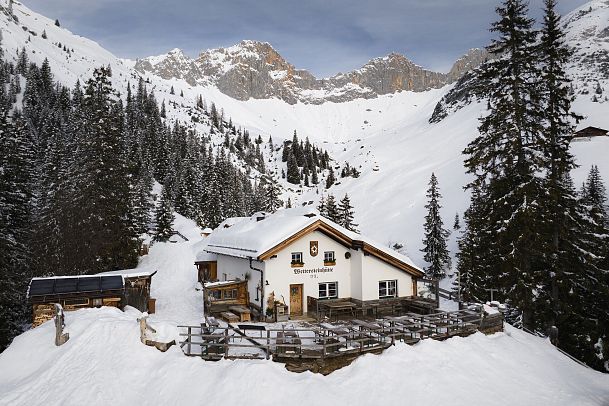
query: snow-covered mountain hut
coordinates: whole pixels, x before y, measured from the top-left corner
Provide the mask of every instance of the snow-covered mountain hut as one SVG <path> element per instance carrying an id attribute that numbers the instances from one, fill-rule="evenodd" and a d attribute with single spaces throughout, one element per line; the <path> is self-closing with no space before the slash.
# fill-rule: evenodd
<path id="1" fill-rule="evenodd" d="M 417 283 L 425 274 L 407 257 L 368 238 L 348 230 L 305 207 L 282 210 L 273 214 L 257 213 L 250 217 L 232 218 L 225 221 L 206 239 L 195 262 L 202 282 L 240 280 L 248 280 L 249 304 L 263 314 L 270 314 L 274 301 L 287 304 L 291 318 L 314 313 L 319 314 L 320 304 L 324 307 L 333 302 L 348 301 L 356 306 L 357 310 L 375 312 L 386 306 L 400 305 L 405 298 L 411 298 L 417 295 Z"/>

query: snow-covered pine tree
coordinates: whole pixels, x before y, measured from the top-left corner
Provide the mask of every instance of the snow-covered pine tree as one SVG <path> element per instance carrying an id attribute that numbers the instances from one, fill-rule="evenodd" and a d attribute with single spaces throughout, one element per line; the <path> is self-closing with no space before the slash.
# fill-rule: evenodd
<path id="1" fill-rule="evenodd" d="M 328 176 L 326 180 L 325 188 L 328 189 L 336 182 L 336 180 L 333 169 L 331 168 L 330 168 Z"/>
<path id="2" fill-rule="evenodd" d="M 453 230 L 457 231 L 461 229 L 459 214 L 457 212 L 455 215 L 453 226 Z"/>
<path id="3" fill-rule="evenodd" d="M 589 364 L 597 358 L 593 347 L 590 343 L 590 336 L 596 342 L 601 333 L 590 321 L 590 317 L 600 320 L 607 320 L 607 285 L 602 283 L 604 272 L 595 259 L 602 245 L 597 241 L 600 234 L 590 231 L 588 216 L 583 213 L 569 174 L 576 166 L 568 147 L 576 124 L 581 117 L 571 111 L 572 96 L 571 83 L 564 68 L 570 60 L 572 52 L 565 42 L 559 16 L 556 11 L 556 0 L 545 0 L 545 14 L 541 32 L 539 51 L 539 61 L 541 66 L 540 85 L 542 92 L 542 114 L 546 167 L 544 183 L 546 194 L 542 200 L 546 216 L 541 219 L 547 223 L 541 229 L 546 233 L 545 242 L 547 247 L 543 251 L 544 263 L 534 308 L 534 326 L 545 332 L 552 326 L 558 327 L 558 341 L 561 348 Z M 598 307 L 603 301 L 606 306 Z"/>
<path id="4" fill-rule="evenodd" d="M 300 174 L 297 162 L 294 154 L 291 149 L 288 156 L 287 165 L 287 181 L 292 184 L 299 185 L 300 183 Z"/>
<path id="5" fill-rule="evenodd" d="M 357 227 L 359 225 L 354 223 L 354 208 L 351 204 L 348 194 L 344 194 L 346 195 L 341 200 L 338 206 L 339 220 L 338 224 L 347 229 L 354 232 L 358 232 Z"/>
<path id="6" fill-rule="evenodd" d="M 435 278 L 440 279 L 446 277 L 446 272 L 450 267 L 450 256 L 447 247 L 447 239 L 450 234 L 449 231 L 443 228 L 443 222 L 440 213 L 440 201 L 441 195 L 439 191 L 437 177 L 432 173 L 427 194 L 428 202 L 425 208 L 429 211 L 426 216 L 424 225 L 425 235 L 423 241 L 423 248 L 421 251 L 425 253 L 424 260 L 429 264 L 425 269 L 426 275 L 431 278 Z"/>
<path id="7" fill-rule="evenodd" d="M 325 202 L 325 213 L 323 216 L 332 221 L 336 223 L 340 223 L 340 214 L 335 198 L 332 194 L 329 194 Z"/>
<path id="8" fill-rule="evenodd" d="M 79 226 L 87 230 L 83 235 L 83 268 L 80 272 L 92 273 L 116 269 L 132 268 L 136 264 L 138 243 L 135 231 L 130 229 L 128 221 L 129 195 L 128 169 L 123 154 L 124 119 L 122 105 L 114 99 L 115 95 L 110 80 L 111 72 L 109 68 L 103 67 L 95 70 L 92 78 L 87 83 L 83 101 L 83 134 L 87 135 L 80 140 L 81 148 L 77 158 L 78 170 L 77 181 L 78 211 L 77 216 L 80 220 Z"/>
<path id="9" fill-rule="evenodd" d="M 320 215 L 324 217 L 327 217 L 327 209 L 326 200 L 324 196 L 322 195 L 318 204 L 317 209 Z"/>
<path id="10" fill-rule="evenodd" d="M 173 235 L 173 222 L 175 218 L 173 211 L 173 207 L 169 190 L 164 185 L 162 188 L 160 200 L 156 209 L 155 220 L 154 241 L 165 242 Z"/>
<path id="11" fill-rule="evenodd" d="M 311 171 L 311 184 L 316 185 L 319 183 L 318 174 L 317 175 L 317 170 L 314 166 L 313 169 Z"/>
<path id="12" fill-rule="evenodd" d="M 457 270 L 460 277 L 455 282 L 454 287 L 456 291 L 460 287 L 461 300 L 467 302 L 471 301 L 482 302 L 486 301 L 486 286 L 496 286 L 496 275 L 485 273 L 482 269 L 483 265 L 488 261 L 487 254 L 487 247 L 483 245 L 491 243 L 490 239 L 483 238 L 484 234 L 485 219 L 482 217 L 486 210 L 483 206 L 486 202 L 483 199 L 484 193 L 481 192 L 477 186 L 472 189 L 471 204 L 464 214 L 464 226 L 462 234 L 458 240 L 459 251 L 456 255 L 458 260 L 457 265 Z"/>
<path id="13" fill-rule="evenodd" d="M 476 178 L 468 185 L 470 189 L 477 185 L 485 194 L 484 199 L 495 204 L 482 206 L 486 209 L 481 216 L 485 221 L 483 237 L 490 239 L 488 246 L 491 251 L 479 268 L 481 272 L 496 276 L 497 284 L 486 288 L 500 288 L 498 300 L 511 299 L 524 313 L 524 322 L 527 327 L 532 327 L 532 309 L 540 277 L 536 260 L 543 249 L 543 239 L 539 222 L 543 220 L 543 210 L 539 207 L 540 197 L 544 193 L 542 181 L 538 175 L 546 168 L 543 156 L 546 141 L 542 132 L 539 77 L 536 57 L 537 53 L 536 33 L 533 27 L 533 20 L 527 16 L 528 9 L 525 0 L 506 0 L 496 9 L 500 19 L 492 25 L 492 31 L 498 33 L 488 49 L 495 58 L 484 64 L 481 74 L 486 87 L 485 94 L 488 99 L 488 115 L 481 119 L 479 134 L 465 149 L 467 172 Z"/>
<path id="14" fill-rule="evenodd" d="M 260 183 L 260 187 L 263 191 L 264 197 L 264 205 L 263 210 L 267 212 L 273 213 L 283 206 L 283 202 L 280 198 L 281 190 L 279 186 L 275 180 L 268 174 L 264 174 L 261 178 Z"/>

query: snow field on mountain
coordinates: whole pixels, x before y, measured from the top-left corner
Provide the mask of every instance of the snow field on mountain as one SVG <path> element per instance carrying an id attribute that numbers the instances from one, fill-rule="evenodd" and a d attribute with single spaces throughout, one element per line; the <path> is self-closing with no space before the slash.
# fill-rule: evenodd
<path id="1" fill-rule="evenodd" d="M 397 242 L 405 244 L 407 252 L 419 265 L 424 265 L 420 252 L 426 188 L 432 171 L 436 173 L 443 198 L 442 214 L 447 228 L 451 228 L 456 213 L 462 214 L 469 204 L 468 195 L 463 188 L 467 181 L 461 151 L 477 134 L 478 118 L 484 114 L 483 106 L 474 104 L 456 112 L 437 124 L 427 123 L 436 103 L 452 86 L 420 93 L 401 92 L 372 99 L 359 99 L 345 103 L 303 104 L 290 105 L 278 99 L 240 101 L 226 96 L 214 87 L 191 86 L 181 79 L 164 80 L 151 74 L 144 74 L 148 88 L 154 91 L 158 102 L 165 100 L 168 116 L 186 123 L 191 122 L 185 108 L 194 106 L 196 97 L 202 95 L 209 106 L 213 102 L 237 125 L 248 129 L 251 136 L 256 137 L 260 134 L 265 142 L 272 136 L 276 146 L 297 131 L 300 139 L 307 137 L 317 145 L 328 150 L 340 168 L 347 160 L 361 171 L 360 179 L 337 179 L 340 183 L 328 191 L 338 198 L 349 192 L 356 210 L 356 219 L 362 232 L 381 242 Z M 78 77 L 83 83 L 96 66 L 111 64 L 114 84 L 124 96 L 129 80 L 134 87 L 139 77 L 132 69 L 135 62 L 117 58 L 94 42 L 71 33 L 62 27 L 56 27 L 52 20 L 35 13 L 15 2 L 14 9 L 20 24 L 10 23 L 3 17 L 3 46 L 6 50 L 6 57 L 15 57 L 29 36 L 28 53 L 31 60 L 39 64 L 47 57 L 57 80 L 72 87 Z M 609 138 L 602 140 L 575 142 L 572 147 L 580 167 L 574 171 L 575 185 L 580 186 L 592 164 L 598 165 L 605 182 L 609 183 Z M 579 128 L 589 125 L 609 128 L 609 103 L 591 103 L 591 95 L 580 95 L 573 108 L 586 117 Z M 294 205 L 312 200 L 316 203 L 321 196 L 328 193 L 323 187 L 301 188 L 280 180 L 285 189 L 284 200 L 290 199 Z M 573 41 L 581 41 L 588 25 L 593 24 L 598 31 L 604 27 L 594 13 L 572 23 Z M 273 162 L 265 163 L 279 175 L 285 166 L 276 156 Z M 56 45 L 57 41 L 75 50 L 71 58 Z M 454 255 L 457 234 L 453 232 L 449 246 Z M 35 37 L 22 30 L 21 25 L 38 33 Z M 590 47 L 604 47 L 609 45 L 587 41 Z M 593 8 L 606 7 L 604 1 L 596 1 Z M 196 124 L 199 131 L 208 132 L 207 125 Z M 602 16 L 609 8 L 593 11 Z M 40 35 L 44 29 L 49 39 L 43 40 Z M 220 145 L 220 138 L 216 137 L 216 145 Z M 173 85 L 174 95 L 169 93 Z"/>

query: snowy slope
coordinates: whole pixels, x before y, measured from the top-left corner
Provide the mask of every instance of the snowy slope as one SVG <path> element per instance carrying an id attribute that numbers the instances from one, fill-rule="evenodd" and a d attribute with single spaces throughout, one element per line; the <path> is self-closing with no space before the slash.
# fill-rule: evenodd
<path id="1" fill-rule="evenodd" d="M 348 192 L 356 209 L 356 219 L 362 232 L 379 241 L 405 243 L 408 253 L 419 265 L 423 265 L 420 252 L 426 188 L 432 170 L 438 176 L 443 197 L 443 214 L 446 225 L 450 226 L 456 212 L 463 213 L 468 203 L 467 195 L 462 188 L 466 182 L 461 151 L 477 133 L 477 119 L 484 113 L 481 105 L 471 105 L 450 115 L 440 123 L 430 125 L 428 121 L 437 102 L 450 90 L 451 86 L 420 93 L 403 92 L 340 103 L 327 102 L 321 105 L 299 103 L 291 105 L 277 99 L 266 99 L 242 101 L 230 98 L 213 86 L 205 85 L 192 86 L 182 79 L 164 79 L 151 74 L 144 75 L 159 101 L 165 100 L 170 118 L 191 122 L 186 109 L 194 106 L 195 98 L 202 95 L 208 103 L 215 102 L 236 124 L 247 128 L 254 137 L 260 134 L 265 140 L 272 136 L 276 146 L 283 139 L 290 139 L 295 129 L 302 140 L 306 137 L 330 152 L 339 167 L 346 160 L 360 168 L 361 178 L 338 179 L 341 183 L 329 191 L 339 197 Z M 39 63 L 47 56 L 58 80 L 71 85 L 79 78 L 84 81 L 96 66 L 110 64 L 113 68 L 115 84 L 124 96 L 127 82 L 136 83 L 138 75 L 133 69 L 134 61 L 120 60 L 94 42 L 74 35 L 64 28 L 54 26 L 53 20 L 43 17 L 15 1 L 14 10 L 19 19 L 18 25 L 0 13 L 0 27 L 3 32 L 3 46 L 8 57 L 16 57 L 18 50 L 25 45 L 31 59 Z M 574 46 L 581 45 L 581 55 L 594 54 L 607 48 L 607 16 L 609 5 L 608 0 L 595 0 L 564 17 L 569 30 L 568 38 Z M 609 138 L 573 144 L 573 150 L 581 167 L 574 172 L 575 183 L 580 185 L 592 164 L 598 164 L 605 181 L 609 183 Z M 579 93 L 574 109 L 587 117 L 580 126 L 592 125 L 609 129 L 609 103 L 593 103 L 591 94 Z M 284 200 L 290 197 L 294 204 L 317 199 L 326 192 L 322 187 L 303 189 L 284 183 Z M 578 91 L 584 88 L 584 82 L 592 90 L 593 80 L 579 74 L 591 71 L 590 67 L 582 68 L 572 67 Z M 286 165 L 275 160 L 266 165 L 278 174 Z M 58 42 L 75 49 L 72 58 L 54 44 Z M 22 25 L 39 34 L 34 36 L 23 30 Z M 207 126 L 196 124 L 199 130 L 207 133 Z M 45 29 L 48 40 L 41 39 L 40 34 Z M 456 249 L 453 235 L 451 245 L 453 253 Z M 608 93 L 609 84 L 601 79 Z M 172 85 L 175 90 L 174 96 L 169 93 Z"/>
<path id="2" fill-rule="evenodd" d="M 323 405 L 425 404 L 478 405 L 604 405 L 609 397 L 609 376 L 585 368 L 562 356 L 550 343 L 510 327 L 506 332 L 487 337 L 480 333 L 466 338 L 454 338 L 444 342 L 426 340 L 412 347 L 401 343 L 379 355 L 365 355 L 351 365 L 326 377 L 309 373 L 297 374 L 289 372 L 281 364 L 270 361 L 220 361 L 216 363 L 185 357 L 175 345 L 166 354 L 140 344 L 136 312 L 125 312 L 112 308 L 82 310 L 65 314 L 71 337 L 63 347 L 55 347 L 53 343 L 53 325 L 49 322 L 16 338 L 14 342 L 0 357 L 0 405 L 134 405 L 235 404 L 266 405 L 289 400 L 292 405 L 316 404 Z"/>
<path id="3" fill-rule="evenodd" d="M 414 346 L 398 343 L 380 355 L 365 355 L 352 364 L 325 377 L 307 372 L 302 374 L 288 372 L 282 364 L 269 361 L 228 361 L 210 362 L 184 356 L 178 346 L 172 347 L 164 354 L 139 342 L 139 311 L 129 307 L 123 312 L 114 308 L 86 309 L 66 313 L 66 325 L 71 339 L 61 347 L 54 346 L 54 323 L 49 321 L 17 337 L 8 349 L 0 354 L 0 406 L 43 405 L 135 405 L 234 404 L 267 405 L 287 399 L 294 405 L 308 404 L 331 405 L 413 404 L 490 405 L 605 405 L 609 395 L 609 376 L 581 366 L 561 354 L 548 342 L 508 326 L 506 332 L 488 336 L 478 333 L 467 338 L 453 338 L 443 342 L 425 340 Z M 149 317 L 149 322 L 157 331 L 159 340 L 179 340 L 178 324 L 197 325 L 202 319 L 202 293 L 196 290 L 195 256 L 204 242 L 194 222 L 178 216 L 173 226 L 190 240 L 154 244 L 135 271 L 158 271 L 152 281 L 152 296 L 157 299 L 157 312 Z"/>

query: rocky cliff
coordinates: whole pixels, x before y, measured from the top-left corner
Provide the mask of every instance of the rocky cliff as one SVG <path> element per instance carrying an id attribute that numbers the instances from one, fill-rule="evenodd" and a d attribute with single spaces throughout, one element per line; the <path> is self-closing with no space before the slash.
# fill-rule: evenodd
<path id="1" fill-rule="evenodd" d="M 182 79 L 191 85 L 215 85 L 222 92 L 238 100 L 279 98 L 293 105 L 298 102 L 320 104 L 327 101 L 342 102 L 360 98 L 370 98 L 403 90 L 419 92 L 442 87 L 459 79 L 464 73 L 477 66 L 483 61 L 486 54 L 483 50 L 472 50 L 458 60 L 448 74 L 429 71 L 417 65 L 402 55 L 394 53 L 384 57 L 371 60 L 361 68 L 347 73 L 341 73 L 329 78 L 319 79 L 306 70 L 298 69 L 288 62 L 268 43 L 253 41 L 243 41 L 231 47 L 214 49 L 203 52 L 196 58 L 190 58 L 177 48 L 167 54 L 138 60 L 134 68 L 141 73 L 152 73 L 165 79 L 175 78 Z"/>

